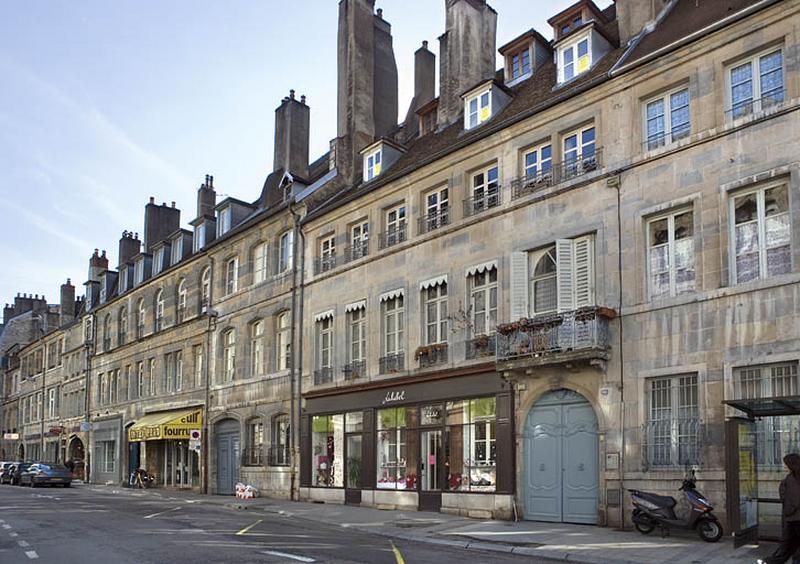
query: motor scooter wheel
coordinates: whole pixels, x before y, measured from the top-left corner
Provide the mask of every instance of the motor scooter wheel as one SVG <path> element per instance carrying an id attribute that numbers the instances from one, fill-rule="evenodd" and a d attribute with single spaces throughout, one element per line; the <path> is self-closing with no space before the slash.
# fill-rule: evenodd
<path id="1" fill-rule="evenodd" d="M 720 540 L 723 534 L 723 530 L 719 522 L 713 519 L 702 519 L 697 525 L 697 531 L 701 539 L 706 542 L 716 542 Z"/>
<path id="2" fill-rule="evenodd" d="M 636 529 L 636 530 L 645 535 L 649 534 L 650 533 L 655 529 L 655 525 L 650 524 L 646 524 L 636 523 L 634 525 Z"/>

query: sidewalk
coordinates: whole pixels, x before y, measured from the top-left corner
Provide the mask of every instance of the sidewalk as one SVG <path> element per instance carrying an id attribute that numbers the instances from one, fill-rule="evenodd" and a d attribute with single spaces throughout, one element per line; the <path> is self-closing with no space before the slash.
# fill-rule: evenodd
<path id="1" fill-rule="evenodd" d="M 211 496 L 168 490 L 132 490 L 106 486 L 86 485 L 101 491 L 114 491 L 123 494 L 192 500 L 198 503 L 223 506 L 233 509 L 276 514 L 355 529 L 397 539 L 453 546 L 589 564 L 652 564 L 657 563 L 688 564 L 752 563 L 775 548 L 772 543 L 764 543 L 759 547 L 745 547 L 735 550 L 729 535 L 717 543 L 705 543 L 693 532 L 678 531 L 665 539 L 656 531 L 646 536 L 634 531 L 622 531 L 592 526 L 530 522 L 482 521 L 438 513 L 379 510 L 372 508 L 288 501 L 265 498 L 238 500 L 230 496 Z"/>

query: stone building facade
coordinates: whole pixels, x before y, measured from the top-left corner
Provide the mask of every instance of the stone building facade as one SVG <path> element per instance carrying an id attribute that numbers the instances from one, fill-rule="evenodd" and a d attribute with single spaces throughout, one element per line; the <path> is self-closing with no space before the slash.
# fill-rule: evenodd
<path id="1" fill-rule="evenodd" d="M 800 167 L 797 158 L 800 98 L 798 4 L 787 0 L 708 2 L 619 0 L 604 10 L 584 0 L 551 17 L 552 42 L 534 29 L 496 48 L 497 13 L 483 0 L 447 0 L 445 33 L 440 39 L 440 96 L 434 97 L 436 59 L 425 43 L 415 54 L 415 93 L 404 122 L 397 125 L 397 72 L 389 24 L 371 0 L 340 1 L 338 130 L 329 154 L 308 162 L 309 108 L 293 91 L 276 110 L 276 158 L 258 201 L 217 200 L 211 176 L 200 186 L 192 230 L 182 229 L 176 206 L 146 204 L 143 238 L 123 232 L 115 271 L 103 253 L 94 252 L 78 320 L 6 352 L 3 427 L 17 429 L 28 455 L 70 457 L 74 437 L 85 445 L 92 481 L 123 483 L 134 468 L 145 467 L 161 485 L 229 495 L 238 480 L 255 485 L 266 495 L 390 508 L 428 509 L 478 517 L 572 522 L 617 526 L 631 518 L 627 487 L 673 493 L 689 464 L 699 469 L 700 487 L 717 507 L 733 506 L 727 422 L 739 413 L 722 402 L 799 395 L 800 329 L 798 322 Z M 780 455 L 797 444 L 797 419 L 783 417 L 758 423 L 760 487 L 766 498 L 780 475 Z M 55 385 L 61 388 L 60 418 L 29 418 L 31 400 L 43 410 Z M 63 407 L 85 389 L 85 415 Z M 59 342 L 65 362 L 38 364 Z"/>

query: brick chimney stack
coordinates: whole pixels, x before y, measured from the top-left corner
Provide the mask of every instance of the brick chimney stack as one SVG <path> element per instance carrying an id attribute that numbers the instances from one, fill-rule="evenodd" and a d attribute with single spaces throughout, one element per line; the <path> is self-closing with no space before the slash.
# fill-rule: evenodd
<path id="1" fill-rule="evenodd" d="M 213 183 L 213 176 L 209 175 L 205 175 L 205 181 L 198 190 L 197 203 L 197 216 L 198 218 L 206 216 L 210 217 L 214 217 L 214 209 L 216 205 L 216 194 Z"/>
<path id="2" fill-rule="evenodd" d="M 66 283 L 61 285 L 60 290 L 60 312 L 59 325 L 62 326 L 74 320 L 75 316 L 75 287 L 71 284 L 71 280 L 67 279 Z"/>
<path id="3" fill-rule="evenodd" d="M 284 98 L 279 106 L 275 111 L 275 134 L 273 170 L 282 169 L 303 178 L 308 178 L 310 122 L 310 110 L 303 95 L 299 101 L 295 98 L 295 91 L 291 90 L 290 95 Z"/>
<path id="4" fill-rule="evenodd" d="M 180 210 L 174 207 L 168 206 L 165 202 L 160 205 L 155 203 L 155 199 L 151 197 L 149 203 L 145 206 L 144 229 L 144 249 L 146 253 L 151 253 L 153 246 L 166 239 L 171 234 L 180 228 Z"/>

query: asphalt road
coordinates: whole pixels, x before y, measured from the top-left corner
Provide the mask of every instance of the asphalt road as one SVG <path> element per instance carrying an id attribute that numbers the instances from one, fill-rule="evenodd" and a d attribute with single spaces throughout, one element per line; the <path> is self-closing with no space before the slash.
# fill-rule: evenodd
<path id="1" fill-rule="evenodd" d="M 77 484 L 70 488 L 35 488 L 0 485 L 0 563 L 107 564 L 130 564 L 283 563 L 307 562 L 388 564 L 445 563 L 519 564 L 533 562 L 531 558 L 398 540 L 329 524 L 266 512 L 236 511 L 224 506 L 203 504 L 192 500 L 105 492 Z"/>

